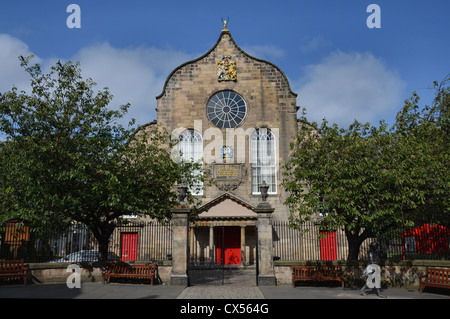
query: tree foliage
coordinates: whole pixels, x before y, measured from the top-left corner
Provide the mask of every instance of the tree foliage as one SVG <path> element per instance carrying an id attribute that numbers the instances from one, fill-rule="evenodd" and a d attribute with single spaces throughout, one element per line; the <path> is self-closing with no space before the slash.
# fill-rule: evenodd
<path id="1" fill-rule="evenodd" d="M 432 106 L 427 106 L 422 109 L 418 106 L 419 99 L 416 93 L 406 103 L 397 116 L 395 125 L 390 128 L 382 121 L 377 126 L 355 122 L 346 129 L 330 124 L 325 119 L 319 127 L 316 123 L 309 124 L 304 114 L 295 142 L 292 145 L 292 153 L 284 174 L 283 184 L 289 195 L 285 203 L 290 207 L 293 226 L 320 215 L 322 229 L 333 230 L 343 226 L 349 245 L 349 259 L 357 259 L 360 244 L 367 238 L 379 235 L 388 230 L 400 226 L 428 222 L 449 223 L 449 153 L 448 149 L 449 127 L 449 90 L 444 81 L 440 84 L 435 83 L 436 93 Z"/>
<path id="2" fill-rule="evenodd" d="M 393 168 L 397 175 L 397 193 L 403 197 L 402 212 L 416 224 L 431 223 L 450 225 L 450 142 L 450 88 L 448 84 L 450 77 L 448 76 L 441 82 L 434 82 L 435 97 L 431 105 L 420 106 L 420 98 L 416 92 L 405 103 L 404 107 L 397 115 L 396 122 L 392 129 L 395 140 L 395 148 L 391 155 L 395 164 Z"/>
<path id="3" fill-rule="evenodd" d="M 45 230 L 54 227 L 61 227 L 74 221 L 87 225 L 100 244 L 100 258 L 105 258 L 110 235 L 123 215 L 136 214 L 162 219 L 170 217 L 169 210 L 177 201 L 177 193 L 174 186 L 182 177 L 184 182 L 194 184 L 198 178 L 189 173 L 198 168 L 195 163 L 176 164 L 171 160 L 170 148 L 172 144 L 167 133 L 163 129 L 155 127 L 150 130 L 143 128 L 124 127 L 116 122 L 127 112 L 129 105 L 123 105 L 117 110 L 108 109 L 112 96 L 108 89 L 94 93 L 95 84 L 91 79 L 83 80 L 79 64 L 57 62 L 48 74 L 43 74 L 38 63 L 30 66 L 30 58 L 21 58 L 21 64 L 31 77 L 31 93 L 20 92 L 14 87 L 10 91 L 0 94 L 0 130 L 7 137 L 0 145 L 0 217 L 4 219 L 19 217 L 30 221 L 35 229 Z"/>

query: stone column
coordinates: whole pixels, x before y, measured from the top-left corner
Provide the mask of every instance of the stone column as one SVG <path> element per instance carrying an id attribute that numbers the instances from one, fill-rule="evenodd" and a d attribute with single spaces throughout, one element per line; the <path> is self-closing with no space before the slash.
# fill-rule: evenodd
<path id="1" fill-rule="evenodd" d="M 188 252 L 189 244 L 188 246 L 189 238 L 189 216 L 190 208 L 179 207 L 171 209 L 173 224 L 173 239 L 172 262 L 172 268 L 170 276 L 170 285 L 179 285 L 188 286 L 188 281 L 187 268 L 189 255 Z"/>
<path id="2" fill-rule="evenodd" d="M 215 257 L 214 250 L 214 226 L 212 222 L 211 221 L 209 228 L 209 260 L 212 262 L 214 262 L 214 255 Z"/>
<path id="3" fill-rule="evenodd" d="M 241 226 L 241 265 L 243 266 L 247 264 L 246 261 L 245 247 L 246 243 L 245 234 L 245 226 Z"/>
<path id="4" fill-rule="evenodd" d="M 188 259 L 188 263 L 191 262 L 192 262 L 192 256 L 196 256 L 196 240 L 194 230 L 194 228 L 190 228 L 189 230 L 188 228 L 189 233 L 188 237 L 189 241 L 189 245 L 188 250 L 189 250 Z"/>
<path id="5" fill-rule="evenodd" d="M 254 210 L 257 214 L 257 220 L 258 252 L 257 250 L 258 258 L 258 276 L 257 281 L 259 286 L 276 286 L 276 280 L 273 262 L 272 214 L 274 210 L 268 202 L 261 202 Z"/>

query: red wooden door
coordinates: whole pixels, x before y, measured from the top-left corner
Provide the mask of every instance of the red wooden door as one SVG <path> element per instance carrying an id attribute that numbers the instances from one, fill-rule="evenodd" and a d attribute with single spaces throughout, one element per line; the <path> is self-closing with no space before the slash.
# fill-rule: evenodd
<path id="1" fill-rule="evenodd" d="M 320 242 L 321 260 L 337 260 L 336 233 L 337 232 L 333 232 L 321 231 L 320 233 L 323 237 L 320 238 Z"/>
<path id="2" fill-rule="evenodd" d="M 121 257 L 122 261 L 135 261 L 137 258 L 137 250 L 138 234 L 136 233 L 121 233 Z"/>
<path id="3" fill-rule="evenodd" d="M 216 263 L 219 264 L 231 265 L 234 264 L 241 264 L 241 258 L 240 227 L 220 227 L 216 229 Z"/>

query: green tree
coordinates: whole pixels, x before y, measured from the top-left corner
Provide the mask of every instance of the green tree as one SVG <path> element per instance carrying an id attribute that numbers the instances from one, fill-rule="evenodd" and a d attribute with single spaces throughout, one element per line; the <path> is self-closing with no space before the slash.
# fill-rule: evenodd
<path id="1" fill-rule="evenodd" d="M 415 92 L 397 115 L 396 122 L 390 129 L 383 121 L 377 126 L 355 122 L 348 129 L 340 128 L 335 124 L 330 126 L 325 119 L 319 128 L 316 123 L 309 124 L 305 116 L 295 141 L 292 145 L 292 155 L 286 167 L 283 180 L 283 184 L 289 195 L 285 203 L 291 209 L 291 220 L 294 226 L 304 222 L 321 212 L 321 228 L 331 230 L 344 227 L 349 246 L 348 260 L 357 259 L 360 245 L 367 238 L 379 235 L 397 226 L 410 226 L 427 222 L 439 222 L 448 224 L 449 220 L 449 116 L 449 88 L 445 86 L 449 78 L 439 84 L 435 82 L 436 96 L 432 105 L 421 109 L 418 105 L 419 98 Z"/>
<path id="2" fill-rule="evenodd" d="M 347 129 L 340 128 L 335 124 L 330 126 L 325 120 L 319 128 L 304 121 L 299 131 L 296 141 L 292 146 L 293 153 L 286 167 L 283 184 L 289 195 L 285 203 L 290 207 L 292 224 L 297 225 L 308 220 L 319 213 L 321 217 L 320 228 L 329 231 L 344 227 L 349 247 L 348 260 L 357 259 L 361 243 L 366 239 L 376 235 L 398 223 L 395 204 L 390 201 L 391 195 L 387 182 L 383 151 L 389 144 L 390 137 L 385 124 L 376 127 L 355 122 Z"/>
<path id="3" fill-rule="evenodd" d="M 401 212 L 416 224 L 431 223 L 438 223 L 450 225 L 450 154 L 449 150 L 450 142 L 450 89 L 448 85 L 450 78 L 448 75 L 443 81 L 434 83 L 435 97 L 431 105 L 420 106 L 420 98 L 415 91 L 411 98 L 405 101 L 405 105 L 397 115 L 395 124 L 392 129 L 395 139 L 393 150 L 391 156 L 395 164 L 392 168 L 397 177 L 397 195 L 402 198 Z"/>
<path id="4" fill-rule="evenodd" d="M 174 186 L 181 179 L 188 185 L 197 184 L 200 177 L 191 173 L 199 168 L 197 163 L 176 163 L 172 160 L 170 150 L 173 144 L 168 135 L 163 129 L 155 127 L 150 130 L 146 127 L 137 128 L 125 128 L 116 122 L 127 112 L 129 105 L 123 105 L 117 110 L 107 109 L 112 97 L 107 88 L 95 94 L 93 90 L 95 84 L 91 79 L 83 80 L 79 64 L 57 62 L 48 74 L 43 74 L 38 63 L 30 67 L 30 58 L 21 58 L 21 64 L 31 77 L 31 93 L 18 92 L 14 86 L 11 91 L 0 94 L 0 131 L 7 137 L 0 145 L 0 209 L 3 219 L 18 217 L 31 221 L 34 227 L 41 230 L 65 225 L 74 221 L 85 224 L 92 232 L 99 244 L 100 259 L 104 260 L 107 255 L 109 238 L 123 215 L 138 214 L 160 219 L 170 218 L 169 208 L 177 203 L 177 192 Z"/>

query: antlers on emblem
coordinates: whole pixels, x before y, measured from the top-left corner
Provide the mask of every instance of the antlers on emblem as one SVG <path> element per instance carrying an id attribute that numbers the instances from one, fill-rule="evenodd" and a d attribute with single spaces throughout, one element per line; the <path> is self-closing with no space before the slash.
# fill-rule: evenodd
<path id="1" fill-rule="evenodd" d="M 223 27 L 224 25 L 224 30 L 227 30 L 227 25 L 230 19 L 229 18 L 228 16 L 226 20 L 224 20 L 223 16 L 221 19 L 222 19 Z"/>

